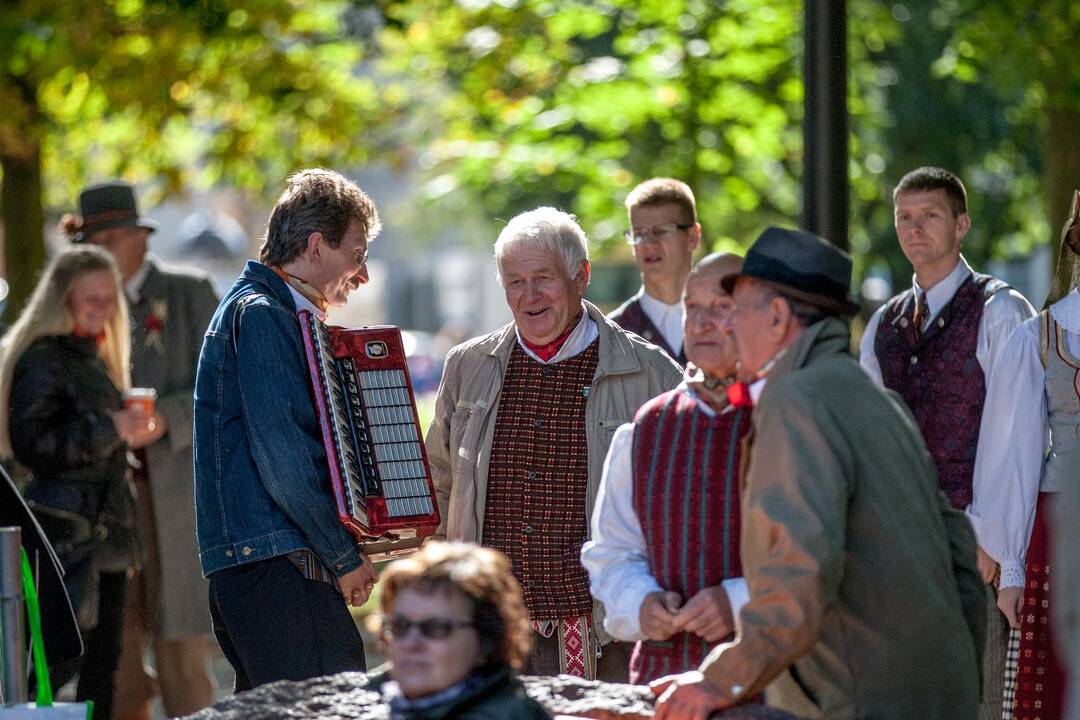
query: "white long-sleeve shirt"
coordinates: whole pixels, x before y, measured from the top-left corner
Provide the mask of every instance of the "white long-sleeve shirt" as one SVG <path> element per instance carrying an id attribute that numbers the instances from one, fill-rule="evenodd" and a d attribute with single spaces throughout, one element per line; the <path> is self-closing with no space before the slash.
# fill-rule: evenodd
<path id="1" fill-rule="evenodd" d="M 650 571 L 644 535 L 633 505 L 633 458 L 632 454 L 633 424 L 619 426 L 614 435 L 606 459 L 592 520 L 592 539 L 582 547 L 582 563 L 589 574 L 592 594 L 603 603 L 605 611 L 604 629 L 612 636 L 623 641 L 645 640 L 640 627 L 640 607 L 649 593 L 663 590 Z M 743 577 L 722 580 L 722 586 L 728 596 L 734 618 L 738 621 L 739 611 L 748 599 L 748 590 Z M 713 411 L 703 403 L 701 409 L 712 417 Z M 679 389 L 691 393 L 684 383 Z"/>
<path id="2" fill-rule="evenodd" d="M 1010 288 L 996 293 L 986 300 L 977 335 L 976 358 L 989 386 L 992 370 L 1014 331 L 1026 320 L 1035 315 L 1034 307 L 1018 292 Z M 917 301 L 925 293 L 929 310 L 923 324 L 923 329 L 929 326 L 952 299 L 958 289 L 974 273 L 965 258 L 961 257 L 951 273 L 929 289 L 922 289 L 913 276 L 912 283 Z M 994 413 L 989 413 L 984 405 L 973 483 L 973 504 L 979 503 L 979 494 L 997 482 L 998 476 L 991 465 L 979 462 L 983 436 L 1008 439 L 1001 431 L 1002 424 Z M 884 387 L 880 366 L 874 347 L 876 336 L 885 307 L 875 312 L 867 326 L 860 344 L 860 363 L 878 385 Z M 985 548 L 980 528 L 975 527 L 978 543 Z"/>
<path id="3" fill-rule="evenodd" d="M 1050 441 L 1045 388 L 1045 369 L 1040 358 L 1040 320 L 1034 317 L 1026 321 L 1013 333 L 994 367 L 989 380 L 974 476 L 974 498 L 966 513 L 984 550 L 1001 565 L 1001 587 L 1023 587 L 1025 580 L 1025 559 L 1033 525 L 1045 455 Z M 1050 308 L 1051 317 L 1064 329 L 1066 349 L 1075 356 L 1080 356 L 1080 291 L 1074 290 Z"/>

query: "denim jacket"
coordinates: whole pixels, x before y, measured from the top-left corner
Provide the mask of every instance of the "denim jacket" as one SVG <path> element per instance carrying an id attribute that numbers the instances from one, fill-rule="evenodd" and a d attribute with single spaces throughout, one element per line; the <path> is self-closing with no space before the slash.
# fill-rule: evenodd
<path id="1" fill-rule="evenodd" d="M 196 376 L 194 420 L 194 449 L 197 534 L 203 575 L 252 561 L 263 560 L 304 548 L 311 549 L 338 577 L 356 568 L 361 563 L 356 543 L 341 524 L 330 486 L 328 464 L 315 411 L 295 303 L 285 283 L 263 264 L 250 261 L 218 307 L 205 334 Z"/>

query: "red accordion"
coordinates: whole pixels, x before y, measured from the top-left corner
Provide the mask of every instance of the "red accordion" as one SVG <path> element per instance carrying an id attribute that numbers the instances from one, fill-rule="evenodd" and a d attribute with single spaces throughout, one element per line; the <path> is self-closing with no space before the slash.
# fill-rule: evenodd
<path id="1" fill-rule="evenodd" d="M 326 325 L 308 311 L 299 312 L 303 340 L 339 518 L 373 561 L 404 555 L 416 549 L 439 526 L 439 515 L 399 328 L 392 326 L 345 328 Z"/>

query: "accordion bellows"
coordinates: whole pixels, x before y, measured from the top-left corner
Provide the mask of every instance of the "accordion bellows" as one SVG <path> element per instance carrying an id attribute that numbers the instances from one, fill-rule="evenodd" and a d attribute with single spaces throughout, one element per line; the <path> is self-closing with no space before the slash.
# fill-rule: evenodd
<path id="1" fill-rule="evenodd" d="M 399 328 L 392 326 L 345 328 L 325 325 L 310 312 L 301 311 L 299 315 L 316 410 L 328 459 L 331 485 L 341 522 L 374 561 L 408 554 L 439 526 L 439 516 Z"/>

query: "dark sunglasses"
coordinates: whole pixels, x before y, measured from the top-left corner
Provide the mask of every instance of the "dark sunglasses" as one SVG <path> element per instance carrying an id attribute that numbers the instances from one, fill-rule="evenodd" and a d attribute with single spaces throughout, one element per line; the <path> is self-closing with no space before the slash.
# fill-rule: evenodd
<path id="1" fill-rule="evenodd" d="M 411 629 L 415 627 L 423 638 L 435 640 L 448 638 L 457 628 L 473 626 L 474 622 L 434 618 L 416 621 L 396 616 L 383 621 L 383 634 L 386 639 L 398 638 L 403 639 L 408 635 Z"/>

